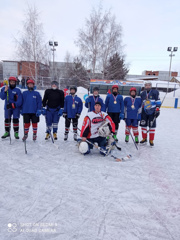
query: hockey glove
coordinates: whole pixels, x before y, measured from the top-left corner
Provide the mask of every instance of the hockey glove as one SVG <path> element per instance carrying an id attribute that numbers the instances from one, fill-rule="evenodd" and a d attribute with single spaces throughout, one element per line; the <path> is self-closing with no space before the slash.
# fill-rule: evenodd
<path id="1" fill-rule="evenodd" d="M 41 114 L 41 110 L 37 110 L 36 115 L 38 118 Z"/>
<path id="2" fill-rule="evenodd" d="M 63 116 L 66 120 L 67 116 L 67 113 L 63 113 Z"/>
<path id="3" fill-rule="evenodd" d="M 124 113 L 120 113 L 119 118 L 121 120 L 125 119 L 124 118 Z"/>
<path id="4" fill-rule="evenodd" d="M 59 116 L 61 117 L 63 114 L 63 109 L 61 108 L 58 113 Z"/>
<path id="5" fill-rule="evenodd" d="M 7 105 L 7 109 L 15 109 L 16 107 L 15 103 L 8 103 Z"/>
<path id="6" fill-rule="evenodd" d="M 46 108 L 42 108 L 41 112 L 43 116 L 46 116 L 47 111 Z"/>
<path id="7" fill-rule="evenodd" d="M 92 100 L 88 97 L 86 100 L 87 103 L 90 103 L 91 101 Z"/>
<path id="8" fill-rule="evenodd" d="M 76 118 L 79 119 L 80 115 L 81 114 L 76 114 Z"/>
<path id="9" fill-rule="evenodd" d="M 155 114 L 156 119 L 160 114 L 160 110 L 159 107 L 156 107 Z"/>

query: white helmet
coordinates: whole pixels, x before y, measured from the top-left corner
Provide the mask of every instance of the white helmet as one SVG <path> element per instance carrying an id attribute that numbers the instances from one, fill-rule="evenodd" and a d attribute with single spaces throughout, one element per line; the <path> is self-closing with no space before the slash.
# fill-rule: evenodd
<path id="1" fill-rule="evenodd" d="M 82 141 L 81 141 L 79 145 L 79 150 L 81 154 L 85 154 L 89 149 L 89 147 L 87 143 L 88 142 Z"/>
<path id="2" fill-rule="evenodd" d="M 152 88 L 152 82 L 148 81 L 147 80 L 144 84 L 144 86 L 149 85 L 147 84 L 151 85 Z"/>

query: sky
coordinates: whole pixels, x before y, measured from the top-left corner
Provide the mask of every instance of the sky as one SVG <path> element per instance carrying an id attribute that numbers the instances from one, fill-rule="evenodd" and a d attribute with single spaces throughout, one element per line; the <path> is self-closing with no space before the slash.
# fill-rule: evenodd
<path id="1" fill-rule="evenodd" d="M 125 59 L 130 69 L 130 74 L 142 74 L 143 70 L 162 71 L 169 71 L 170 61 L 169 52 L 167 52 L 167 47 L 179 47 L 180 37 L 180 1 L 176 0 L 103 0 L 56 0 L 52 1 L 48 0 L 29 1 L 21 0 L 0 0 L 0 60 L 15 60 L 15 43 L 14 38 L 18 38 L 22 31 L 22 24 L 26 17 L 25 13 L 28 5 L 35 5 L 40 13 L 40 21 L 42 22 L 45 35 L 45 40 L 51 40 L 58 41 L 59 45 L 56 49 L 55 57 L 55 61 L 63 61 L 67 51 L 71 53 L 73 56 L 78 55 L 78 49 L 74 43 L 78 35 L 78 29 L 84 27 L 85 23 L 85 19 L 89 17 L 93 7 L 97 8 L 101 2 L 104 10 L 111 9 L 111 13 L 116 16 L 116 22 L 121 24 L 123 31 L 122 41 L 124 48 Z M 180 47 L 172 59 L 172 66 L 171 70 L 180 72 Z"/>

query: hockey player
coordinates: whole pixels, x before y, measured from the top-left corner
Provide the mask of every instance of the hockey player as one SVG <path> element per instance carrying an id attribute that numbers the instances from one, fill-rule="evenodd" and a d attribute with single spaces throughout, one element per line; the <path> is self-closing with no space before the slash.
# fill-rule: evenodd
<path id="1" fill-rule="evenodd" d="M 6 84 L 1 90 L 1 95 L 0 95 L 2 100 L 5 100 L 4 108 L 5 122 L 5 132 L 3 136 L 2 135 L 2 139 L 4 139 L 10 136 L 11 118 L 12 115 L 13 117 L 13 118 L 14 137 L 19 140 L 19 124 L 20 110 L 22 103 L 22 94 L 19 88 L 16 87 L 16 83 L 17 81 L 16 77 L 11 76 L 10 78 L 9 76 L 9 88 Z"/>
<path id="2" fill-rule="evenodd" d="M 99 132 L 99 129 L 104 122 L 108 122 L 108 129 L 107 129 L 111 134 L 111 131 L 114 135 L 115 129 L 115 125 L 110 116 L 108 116 L 108 114 L 104 112 L 101 112 L 101 102 L 96 102 L 94 107 L 95 109 L 94 111 L 88 112 L 88 113 L 84 119 L 82 127 L 80 136 L 82 137 L 82 141 L 86 142 L 85 141 L 87 140 L 93 144 L 96 143 L 98 143 L 98 146 L 106 151 L 106 137 L 102 137 L 104 136 Z M 93 149 L 93 145 L 92 146 L 89 142 L 88 144 L 89 146 L 86 152 L 85 151 L 81 152 L 83 151 L 80 152 L 84 154 L 88 154 L 90 153 L 90 149 Z M 105 154 L 100 151 L 100 153 L 104 155 Z"/>
<path id="3" fill-rule="evenodd" d="M 118 85 L 113 85 L 112 88 L 112 94 L 108 94 L 105 101 L 105 106 L 108 114 L 112 119 L 115 124 L 115 133 L 114 138 L 117 142 L 118 141 L 117 137 L 118 127 L 119 129 L 119 124 L 121 119 L 124 119 L 124 105 L 123 98 L 122 96 L 118 94 Z"/>
<path id="4" fill-rule="evenodd" d="M 45 92 L 42 103 L 43 103 L 43 107 L 42 114 L 46 116 L 46 135 L 45 140 L 47 140 L 50 138 L 50 134 L 52 127 L 53 129 L 53 136 L 54 140 L 57 140 L 57 134 L 59 119 L 63 114 L 64 100 L 64 93 L 63 91 L 58 89 L 58 84 L 56 81 L 52 81 L 51 85 L 51 89 L 47 89 Z"/>
<path id="5" fill-rule="evenodd" d="M 33 134 L 33 140 L 35 141 L 37 137 L 37 130 L 39 119 L 40 114 L 41 116 L 42 99 L 40 94 L 38 91 L 34 91 L 34 87 L 35 83 L 34 80 L 30 79 L 27 82 L 27 84 L 28 90 L 24 91 L 23 94 L 23 101 L 22 112 L 24 123 L 24 136 L 22 140 L 24 141 L 27 139 L 30 125 L 30 122 L 32 122 Z"/>
<path id="6" fill-rule="evenodd" d="M 85 107 L 88 108 L 88 112 L 96 110 L 94 108 L 94 106 L 96 102 L 100 102 L 102 107 L 102 111 L 105 111 L 105 105 L 102 98 L 100 97 L 99 93 L 99 89 L 98 87 L 94 87 L 93 90 L 93 95 L 88 97 L 85 102 Z"/>
<path id="7" fill-rule="evenodd" d="M 138 129 L 138 121 L 142 120 L 141 119 L 141 108 L 142 102 L 141 98 L 136 96 L 137 91 L 135 87 L 132 87 L 130 90 L 130 96 L 125 98 L 124 100 L 124 104 L 125 120 L 126 124 L 125 133 L 126 137 L 125 138 L 125 142 L 129 142 L 129 136 L 130 132 L 128 131 L 132 129 L 133 133 L 135 137 L 135 142 L 138 143 L 139 143 L 139 139 L 138 138 L 139 134 Z"/>
<path id="8" fill-rule="evenodd" d="M 149 127 L 149 140 L 150 146 L 154 146 L 154 140 L 156 124 L 156 119 L 159 115 L 160 114 L 160 110 L 161 102 L 159 98 L 159 93 L 156 89 L 152 89 L 152 83 L 150 82 L 146 82 L 145 85 L 145 90 L 141 93 L 142 103 L 142 110 L 140 126 L 142 127 L 142 136 L 143 140 L 139 142 L 142 144 L 147 142 L 147 127 Z"/>
<path id="9" fill-rule="evenodd" d="M 63 116 L 65 119 L 65 129 L 64 140 L 65 142 L 68 138 L 68 136 L 71 120 L 72 120 L 73 125 L 74 139 L 76 142 L 77 138 L 77 132 L 78 120 L 82 111 L 83 107 L 83 104 L 81 99 L 76 95 L 75 95 L 77 91 L 77 87 L 75 86 L 71 86 L 70 89 L 70 95 L 66 96 L 65 99 L 64 107 Z"/>

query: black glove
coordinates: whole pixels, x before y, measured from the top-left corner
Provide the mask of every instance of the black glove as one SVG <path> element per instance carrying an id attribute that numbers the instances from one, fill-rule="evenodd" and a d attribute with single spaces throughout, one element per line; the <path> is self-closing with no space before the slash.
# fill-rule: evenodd
<path id="1" fill-rule="evenodd" d="M 154 114 L 156 118 L 160 115 L 160 110 L 158 106 L 155 111 L 155 114 Z"/>
<path id="2" fill-rule="evenodd" d="M 7 109 L 15 109 L 16 107 L 15 103 L 8 103 L 7 105 Z"/>
<path id="3" fill-rule="evenodd" d="M 76 118 L 79 119 L 80 115 L 81 114 L 76 114 Z"/>
<path id="4" fill-rule="evenodd" d="M 67 116 L 67 113 L 63 113 L 63 116 L 66 120 Z"/>

